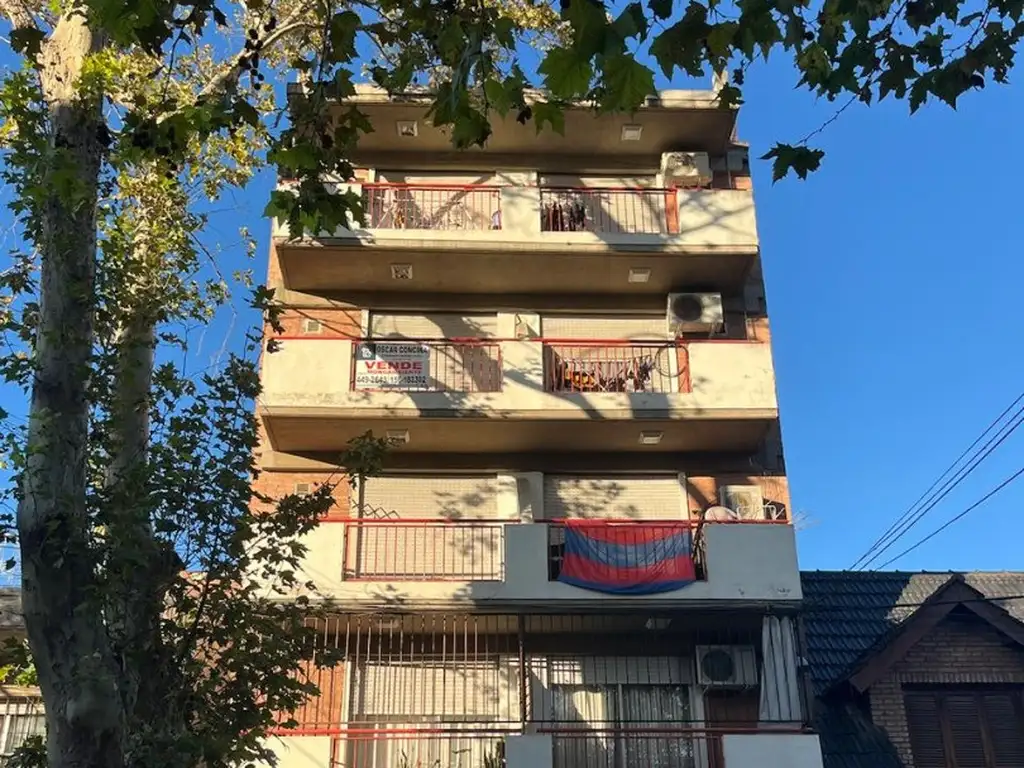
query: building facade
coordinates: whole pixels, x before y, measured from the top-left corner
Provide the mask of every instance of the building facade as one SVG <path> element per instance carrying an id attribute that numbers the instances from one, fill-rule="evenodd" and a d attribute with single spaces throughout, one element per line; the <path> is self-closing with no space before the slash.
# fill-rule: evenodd
<path id="1" fill-rule="evenodd" d="M 353 100 L 375 125 L 352 158 L 357 176 L 339 183 L 362 198 L 366 222 L 296 240 L 275 223 L 268 278 L 283 306 L 283 332 L 270 331 L 262 363 L 260 490 L 267 494 L 302 493 L 339 478 L 338 457 L 351 439 L 369 431 L 392 442 L 385 473 L 357 487 L 334 485 L 335 507 L 309 537 L 305 573 L 338 613 L 322 627 L 324 642 L 342 650 L 346 662 L 317 676 L 322 695 L 293 714 L 272 745 L 286 768 L 400 766 L 573 768 L 818 766 L 821 759 L 816 737 L 806 732 L 795 618 L 802 593 L 779 428 L 770 336 L 746 147 L 735 139 L 736 110 L 719 108 L 714 91 L 662 91 L 633 115 L 599 115 L 583 107 L 566 112 L 564 135 L 497 118 L 486 149 L 457 153 L 426 115 L 427 101 L 360 88 Z M 633 553 L 668 535 L 685 542 L 694 577 L 667 591 L 608 591 L 567 582 L 584 524 Z"/>

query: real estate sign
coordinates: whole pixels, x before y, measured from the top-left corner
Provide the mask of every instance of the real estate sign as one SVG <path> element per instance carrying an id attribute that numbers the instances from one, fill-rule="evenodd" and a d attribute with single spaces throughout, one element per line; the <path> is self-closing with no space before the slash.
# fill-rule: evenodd
<path id="1" fill-rule="evenodd" d="M 357 345 L 355 367 L 355 389 L 409 390 L 426 389 L 429 383 L 429 347 L 419 343 L 383 342 L 364 342 Z"/>

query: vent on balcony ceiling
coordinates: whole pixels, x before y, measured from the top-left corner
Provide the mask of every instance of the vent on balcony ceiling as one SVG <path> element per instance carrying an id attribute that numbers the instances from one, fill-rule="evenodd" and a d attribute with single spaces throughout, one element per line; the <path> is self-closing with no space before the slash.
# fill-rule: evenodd
<path id="1" fill-rule="evenodd" d="M 403 138 L 414 138 L 418 136 L 418 123 L 415 121 L 396 121 L 396 127 L 398 135 Z"/>
<path id="2" fill-rule="evenodd" d="M 386 441 L 389 445 L 394 446 L 404 445 L 409 443 L 410 439 L 409 430 L 387 430 L 385 437 Z"/>
<path id="3" fill-rule="evenodd" d="M 392 279 L 399 280 L 411 280 L 413 276 L 413 268 L 411 264 L 393 264 L 390 266 Z"/>
<path id="4" fill-rule="evenodd" d="M 696 647 L 697 676 L 699 684 L 708 687 L 725 687 L 738 688 L 751 687 L 758 684 L 756 653 L 753 646 L 743 645 L 709 645 Z"/>
<path id="5" fill-rule="evenodd" d="M 302 325 L 302 332 L 306 334 L 318 334 L 322 332 L 323 326 L 319 320 L 311 318 L 304 318 Z"/>
<path id="6" fill-rule="evenodd" d="M 294 484 L 294 494 L 303 497 L 310 495 L 312 491 L 312 483 L 304 482 Z"/>
<path id="7" fill-rule="evenodd" d="M 724 316 L 721 295 L 713 293 L 674 293 L 668 295 L 667 308 L 667 317 L 669 332 L 678 335 L 682 333 L 697 332 L 715 333 L 722 330 L 724 326 Z"/>

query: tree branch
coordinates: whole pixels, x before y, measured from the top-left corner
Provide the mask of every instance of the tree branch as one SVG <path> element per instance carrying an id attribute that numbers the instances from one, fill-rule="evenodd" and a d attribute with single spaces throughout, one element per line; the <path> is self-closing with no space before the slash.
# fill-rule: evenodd
<path id="1" fill-rule="evenodd" d="M 249 55 L 246 50 L 235 55 L 233 63 L 211 80 L 200 92 L 200 98 L 205 98 L 213 95 L 225 89 L 240 76 L 242 69 L 242 63 Z M 269 48 L 288 35 L 298 30 L 315 28 L 317 26 L 314 22 L 300 20 L 304 11 L 297 11 L 261 40 L 261 50 Z M 6 2 L 11 0 L 0 0 L 0 2 Z"/>
<path id="2" fill-rule="evenodd" d="M 23 0 L 0 0 L 0 14 L 7 17 L 14 29 L 24 29 L 39 28 L 34 16 L 29 9 L 27 3 Z"/>

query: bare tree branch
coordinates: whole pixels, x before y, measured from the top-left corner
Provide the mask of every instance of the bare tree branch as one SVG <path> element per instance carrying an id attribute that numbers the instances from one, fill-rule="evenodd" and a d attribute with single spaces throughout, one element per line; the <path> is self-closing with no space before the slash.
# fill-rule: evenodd
<path id="1" fill-rule="evenodd" d="M 39 28 L 35 18 L 24 0 L 0 0 L 0 13 L 8 19 L 14 29 L 37 29 Z"/>

